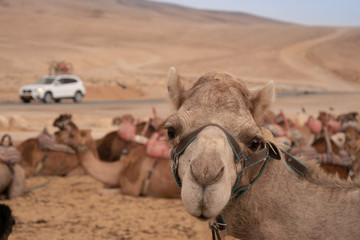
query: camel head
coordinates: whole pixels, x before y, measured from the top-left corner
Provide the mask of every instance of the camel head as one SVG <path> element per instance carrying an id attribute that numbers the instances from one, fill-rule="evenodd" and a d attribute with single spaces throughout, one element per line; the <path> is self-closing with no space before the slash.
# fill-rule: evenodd
<path id="1" fill-rule="evenodd" d="M 126 122 L 133 123 L 135 122 L 135 120 L 133 116 L 129 114 L 126 114 L 120 117 L 117 117 L 113 118 L 112 123 L 113 126 L 118 126 L 122 123 Z"/>
<path id="2" fill-rule="evenodd" d="M 71 121 L 72 115 L 70 114 L 60 114 L 60 116 L 54 120 L 53 125 L 54 127 L 58 127 L 60 130 L 64 130 L 65 129 L 65 125 L 69 122 Z"/>
<path id="3" fill-rule="evenodd" d="M 243 167 L 237 163 L 233 149 L 235 144 L 231 145 L 229 138 L 233 137 L 245 156 L 251 156 L 261 151 L 265 138 L 263 131 L 260 126 L 267 111 L 270 107 L 274 97 L 274 84 L 270 82 L 260 89 L 249 91 L 244 82 L 228 73 L 214 72 L 206 74 L 199 78 L 191 88 L 186 91 L 174 67 L 170 68 L 167 83 L 169 96 L 177 111 L 168 118 L 165 124 L 168 135 L 169 143 L 173 149 L 178 148 L 183 139 L 197 129 L 207 124 L 212 123 L 203 128 L 178 156 L 176 163 L 176 176 L 181 184 L 181 196 L 186 209 L 192 215 L 200 219 L 211 219 L 217 216 L 225 208 L 232 196 L 232 190 Z M 240 184 L 249 182 L 250 177 L 244 174 Z"/>
<path id="4" fill-rule="evenodd" d="M 89 129 L 83 129 L 78 131 L 77 132 L 77 133 L 72 136 L 68 141 L 68 144 L 72 147 L 78 152 L 84 152 L 88 150 L 92 150 L 92 151 L 96 152 L 96 144 L 91 135 L 91 130 Z"/>

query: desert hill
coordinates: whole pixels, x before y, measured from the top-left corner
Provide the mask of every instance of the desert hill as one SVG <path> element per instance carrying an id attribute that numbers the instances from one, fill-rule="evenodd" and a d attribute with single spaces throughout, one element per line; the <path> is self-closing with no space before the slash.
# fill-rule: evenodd
<path id="1" fill-rule="evenodd" d="M 18 88 L 25 83 L 31 83 L 48 72 L 48 62 L 55 60 L 63 60 L 73 63 L 74 73 L 82 77 L 89 90 L 86 99 L 115 99 L 165 96 L 164 80 L 169 66 L 176 66 L 183 77 L 192 82 L 202 73 L 213 70 L 228 71 L 244 79 L 252 86 L 273 79 L 280 89 L 284 89 L 347 90 L 358 89 L 360 72 L 359 49 L 359 28 L 312 27 L 284 23 L 277 21 L 241 13 L 205 11 L 182 7 L 175 5 L 138 0 L 88 0 L 71 1 L 39 0 L 35 1 L 17 0 L 0 0 L 0 50 L 0 88 L 1 101 L 18 101 L 17 94 Z M 119 83 L 127 85 L 127 90 L 118 87 Z M 97 93 L 101 87 L 106 95 Z"/>

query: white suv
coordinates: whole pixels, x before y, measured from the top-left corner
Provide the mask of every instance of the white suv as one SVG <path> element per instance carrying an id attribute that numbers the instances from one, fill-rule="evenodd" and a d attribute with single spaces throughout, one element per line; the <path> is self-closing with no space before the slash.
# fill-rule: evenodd
<path id="1" fill-rule="evenodd" d="M 19 97 L 24 103 L 28 103 L 32 100 L 36 100 L 37 99 L 41 100 L 45 103 L 49 103 L 53 100 L 60 103 L 61 99 L 72 99 L 76 102 L 80 102 L 85 95 L 86 94 L 86 90 L 81 79 L 79 77 L 72 75 L 47 75 L 42 78 L 35 83 L 21 87 L 19 93 Z"/>

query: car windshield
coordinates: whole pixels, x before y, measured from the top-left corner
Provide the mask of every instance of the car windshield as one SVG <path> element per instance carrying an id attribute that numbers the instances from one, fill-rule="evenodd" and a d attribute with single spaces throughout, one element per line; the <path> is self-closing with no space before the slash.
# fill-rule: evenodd
<path id="1" fill-rule="evenodd" d="M 42 84 L 50 84 L 56 79 L 53 77 L 45 77 L 40 79 L 35 83 Z"/>

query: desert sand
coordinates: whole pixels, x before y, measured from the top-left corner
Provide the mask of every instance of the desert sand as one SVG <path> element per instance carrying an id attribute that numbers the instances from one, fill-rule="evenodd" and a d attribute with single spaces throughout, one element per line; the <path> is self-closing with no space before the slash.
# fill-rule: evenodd
<path id="1" fill-rule="evenodd" d="M 111 124 L 112 118 L 129 112 L 137 118 L 145 118 L 152 115 L 151 107 L 156 107 L 159 116 L 166 119 L 173 110 L 167 101 L 152 103 L 146 99 L 166 99 L 166 75 L 170 66 L 175 66 L 188 87 L 202 74 L 209 71 L 227 71 L 243 79 L 252 89 L 273 79 L 279 96 L 273 107 L 274 113 L 282 110 L 291 117 L 305 110 L 314 116 L 321 110 L 343 113 L 351 111 L 360 111 L 360 46 L 359 42 L 360 28 L 304 26 L 286 23 L 240 13 L 229 13 L 195 10 L 172 5 L 136 0 L 100 1 L 40 0 L 36 1 L 16 0 L 0 0 L 0 134 L 10 133 L 17 144 L 25 139 L 36 136 L 45 126 L 53 133 L 52 121 L 61 113 L 71 113 L 76 124 L 81 128 L 92 129 L 93 138 L 98 138 L 115 129 Z M 201 222 L 189 216 L 185 211 L 180 199 L 135 198 L 118 194 L 114 195 L 98 193 L 103 186 L 88 176 L 63 178 L 59 177 L 34 177 L 26 180 L 29 188 L 48 182 L 46 186 L 30 191 L 26 196 L 10 200 L 0 200 L 12 208 L 17 222 L 10 240 L 35 239 L 42 240 L 125 239 L 211 239 L 207 222 Z M 74 67 L 74 73 L 82 78 L 88 91 L 83 102 L 140 99 L 145 100 L 144 104 L 115 105 L 57 104 L 43 105 L 39 103 L 21 104 L 17 94 L 22 85 L 31 83 L 47 73 L 49 61 L 70 61 Z M 321 94 L 296 95 L 304 92 Z"/>

